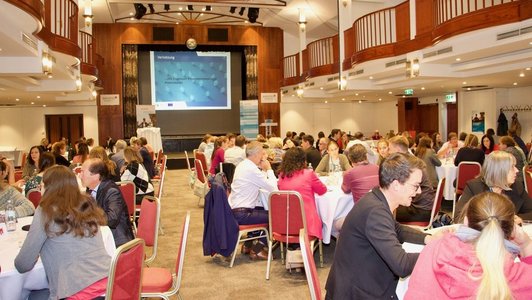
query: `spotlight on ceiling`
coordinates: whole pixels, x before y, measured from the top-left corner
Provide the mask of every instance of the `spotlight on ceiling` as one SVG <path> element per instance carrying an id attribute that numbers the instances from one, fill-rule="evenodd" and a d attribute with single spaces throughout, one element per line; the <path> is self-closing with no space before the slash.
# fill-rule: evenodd
<path id="1" fill-rule="evenodd" d="M 259 8 L 254 8 L 250 7 L 249 9 L 248 7 L 248 12 L 247 16 L 249 20 L 250 23 L 255 23 L 257 19 L 259 16 Z"/>
<path id="2" fill-rule="evenodd" d="M 242 7 L 239 12 L 238 14 L 241 16 L 244 14 L 245 8 L 246 7 Z"/>
<path id="3" fill-rule="evenodd" d="M 209 5 L 206 6 L 206 11 L 212 11 L 212 7 Z"/>
<path id="4" fill-rule="evenodd" d="M 147 9 L 144 5 L 139 3 L 135 3 L 134 6 L 135 11 L 134 18 L 138 20 L 139 20 L 146 14 L 147 10 Z"/>
<path id="5" fill-rule="evenodd" d="M 155 12 L 153 4 L 148 4 L 149 9 L 151 14 L 154 14 Z"/>
<path id="6" fill-rule="evenodd" d="M 168 4 L 164 4 L 164 9 L 165 11 L 169 11 L 170 9 L 170 5 Z"/>
<path id="7" fill-rule="evenodd" d="M 194 10 L 193 5 L 188 5 L 187 8 L 189 11 L 193 11 Z"/>
<path id="8" fill-rule="evenodd" d="M 231 9 L 228 11 L 232 14 L 234 14 L 236 11 L 237 7 L 233 6 L 229 8 Z"/>

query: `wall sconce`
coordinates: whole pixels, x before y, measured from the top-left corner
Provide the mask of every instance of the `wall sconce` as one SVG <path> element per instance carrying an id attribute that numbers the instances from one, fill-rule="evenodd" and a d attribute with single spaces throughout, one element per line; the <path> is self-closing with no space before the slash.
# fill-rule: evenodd
<path id="1" fill-rule="evenodd" d="M 53 57 L 49 54 L 46 52 L 42 52 L 42 69 L 44 74 L 47 75 L 51 75 L 52 73 L 53 61 Z"/>
<path id="2" fill-rule="evenodd" d="M 78 92 L 81 91 L 82 86 L 82 82 L 79 76 L 76 79 L 75 83 L 76 85 L 76 89 Z"/>
<path id="3" fill-rule="evenodd" d="M 83 15 L 85 23 L 85 27 L 91 27 L 93 19 L 92 8 L 92 0 L 85 0 L 84 7 L 84 11 Z"/>
<path id="4" fill-rule="evenodd" d="M 296 93 L 299 98 L 303 98 L 302 97 L 304 93 L 304 91 L 302 87 L 300 86 L 296 89 Z"/>
<path id="5" fill-rule="evenodd" d="M 348 7 L 347 6 L 349 0 L 342 0 L 342 4 L 344 7 Z"/>
<path id="6" fill-rule="evenodd" d="M 298 19 L 299 29 L 302 31 L 300 32 L 305 32 L 306 26 L 306 17 L 304 13 L 304 10 L 300 8 L 299 11 L 299 21 Z"/>
<path id="7" fill-rule="evenodd" d="M 411 78 L 413 78 L 419 76 L 420 68 L 419 60 L 416 58 L 411 61 L 407 61 L 406 64 L 406 77 Z"/>
<path id="8" fill-rule="evenodd" d="M 345 77 L 342 77 L 338 82 L 338 89 L 341 90 L 346 90 L 347 85 L 347 81 Z"/>

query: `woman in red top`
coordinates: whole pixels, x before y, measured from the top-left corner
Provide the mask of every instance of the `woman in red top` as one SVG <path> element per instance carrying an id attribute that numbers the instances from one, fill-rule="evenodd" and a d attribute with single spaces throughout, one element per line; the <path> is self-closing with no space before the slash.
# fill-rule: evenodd
<path id="1" fill-rule="evenodd" d="M 214 144 L 214 147 L 211 158 L 211 163 L 210 167 L 209 174 L 214 175 L 215 175 L 216 171 L 216 167 L 219 167 L 219 164 L 224 162 L 224 156 L 225 150 L 227 147 L 228 141 L 226 136 L 222 136 L 217 138 Z"/>
<path id="2" fill-rule="evenodd" d="M 303 200 L 308 234 L 316 237 L 322 239 L 322 222 L 317 212 L 314 194 L 323 195 L 328 189 L 319 179 L 312 169 L 306 169 L 306 156 L 304 151 L 300 148 L 292 148 L 286 151 L 286 152 L 280 168 L 280 177 L 278 181 L 278 186 L 279 190 L 287 190 L 296 191 L 301 195 Z"/>

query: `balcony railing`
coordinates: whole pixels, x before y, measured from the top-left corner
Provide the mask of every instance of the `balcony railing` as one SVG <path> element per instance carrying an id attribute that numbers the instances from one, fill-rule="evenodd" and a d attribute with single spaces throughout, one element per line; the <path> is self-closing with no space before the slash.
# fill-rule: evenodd
<path id="1" fill-rule="evenodd" d="M 73 0 L 44 0 L 45 4 L 45 18 L 44 27 L 38 35 L 45 41 L 52 50 L 64 53 L 79 58 L 81 55 L 81 50 L 78 44 L 78 6 Z"/>
<path id="2" fill-rule="evenodd" d="M 436 26 L 444 23 L 455 18 L 463 15 L 499 5 L 512 2 L 516 2 L 516 0 L 459 0 L 461 1 L 453 0 L 435 0 L 435 4 L 436 8 L 435 16 Z"/>
<path id="3" fill-rule="evenodd" d="M 353 26 L 356 39 L 355 40 L 355 51 L 361 51 L 369 48 L 387 44 L 396 43 L 396 14 L 395 7 L 386 9 L 380 10 L 366 15 L 356 20 Z"/>
<path id="4" fill-rule="evenodd" d="M 308 63 L 309 68 L 308 72 L 310 77 L 324 75 L 330 72 L 334 72 L 335 69 L 338 70 L 338 60 L 339 56 L 338 49 L 338 35 L 318 40 L 311 43 L 307 46 L 308 54 Z"/>
<path id="5" fill-rule="evenodd" d="M 96 39 L 90 34 L 83 31 L 79 31 L 79 45 L 81 49 L 81 73 L 88 75 L 98 76 L 98 71 L 95 62 L 95 54 L 94 52 Z"/>

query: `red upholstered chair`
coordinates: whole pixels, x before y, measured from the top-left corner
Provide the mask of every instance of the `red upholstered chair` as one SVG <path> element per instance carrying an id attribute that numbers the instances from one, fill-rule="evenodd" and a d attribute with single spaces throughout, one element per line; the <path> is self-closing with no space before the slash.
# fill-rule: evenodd
<path id="1" fill-rule="evenodd" d="M 143 267 L 144 253 L 144 240 L 137 238 L 119 247 L 115 252 L 111 261 L 105 300 L 127 300 L 140 299 L 141 285 Z"/>
<path id="2" fill-rule="evenodd" d="M 145 262 L 147 264 L 151 262 L 155 259 L 157 253 L 158 237 L 158 233 L 160 217 L 160 203 L 158 198 L 149 196 L 144 196 L 141 205 L 139 220 L 138 219 L 137 237 L 144 239 L 146 247 L 152 247 L 152 252 L 151 256 L 146 259 Z"/>
<path id="3" fill-rule="evenodd" d="M 200 160 L 203 168 L 204 174 L 207 175 L 209 171 L 207 166 L 207 159 L 204 153 L 202 152 L 196 151 L 194 154 L 196 159 Z"/>
<path id="4" fill-rule="evenodd" d="M 524 180 L 525 188 L 528 193 L 529 197 L 532 198 L 532 166 L 524 166 L 523 171 L 524 176 Z"/>
<path id="5" fill-rule="evenodd" d="M 303 200 L 300 194 L 294 191 L 275 191 L 270 193 L 268 202 L 269 212 L 269 225 L 270 231 L 268 263 L 267 268 L 267 279 L 269 279 L 270 265 L 272 257 L 271 250 L 273 246 L 272 242 L 276 241 L 280 243 L 282 263 L 284 264 L 284 254 L 283 243 L 289 244 L 292 243 L 299 243 L 299 229 L 306 229 L 306 220 Z M 323 267 L 323 253 L 321 240 L 315 237 L 309 237 L 312 249 L 315 250 L 315 243 L 318 242 L 320 261 L 320 266 Z"/>
<path id="6" fill-rule="evenodd" d="M 156 166 L 158 169 L 158 174 L 153 177 L 152 180 L 152 181 L 156 182 L 160 181 L 166 169 L 167 156 L 165 154 L 162 159 L 160 164 L 156 165 Z"/>
<path id="7" fill-rule="evenodd" d="M 21 160 L 21 164 L 20 168 L 21 170 L 25 168 L 24 167 L 27 162 L 26 159 L 27 161 L 27 157 L 28 153 L 27 152 L 23 152 L 22 155 Z M 16 168 L 18 169 L 17 166 Z"/>
<path id="8" fill-rule="evenodd" d="M 119 187 L 128 209 L 128 213 L 130 217 L 135 230 L 136 232 L 136 222 L 135 224 L 136 216 L 136 191 L 135 184 L 131 181 L 121 181 L 116 183 Z"/>
<path id="9" fill-rule="evenodd" d="M 162 163 L 163 155 L 163 149 L 160 149 L 158 152 L 155 162 L 155 164 L 156 166 L 161 164 Z"/>
<path id="10" fill-rule="evenodd" d="M 23 175 L 22 170 L 15 170 L 14 175 L 15 181 L 18 181 L 22 179 L 23 177 Z"/>
<path id="11" fill-rule="evenodd" d="M 308 283 L 310 295 L 310 300 L 321 300 L 322 298 L 320 285 L 312 250 L 311 249 L 306 231 L 302 227 L 299 234 L 299 240 L 303 261 L 306 277 Z"/>
<path id="12" fill-rule="evenodd" d="M 441 208 L 441 206 L 443 199 L 444 188 L 446 180 L 446 178 L 442 178 L 439 182 L 437 188 L 434 201 L 430 219 L 429 221 L 421 222 L 401 222 L 402 224 L 422 227 L 423 231 L 431 228 L 434 220 L 438 214 Z"/>
<path id="13" fill-rule="evenodd" d="M 189 229 L 190 217 L 190 211 L 187 211 L 187 215 L 183 224 L 181 237 L 178 250 L 175 268 L 175 273 L 173 274 L 168 270 L 164 268 L 156 268 L 154 267 L 144 268 L 142 280 L 142 297 L 159 297 L 165 299 L 170 299 L 169 297 L 179 292 L 183 269 L 185 255 Z M 182 298 L 179 295 L 178 293 L 178 298 Z"/>
<path id="14" fill-rule="evenodd" d="M 239 231 L 237 241 L 235 246 L 235 250 L 233 252 L 231 260 L 229 267 L 232 268 L 233 266 L 237 251 L 238 251 L 239 247 L 238 247 L 240 243 L 248 241 L 262 238 L 266 238 L 268 243 L 269 252 L 271 252 L 271 244 L 269 240 L 268 228 L 268 224 L 265 223 L 261 224 L 239 225 Z M 246 235 L 251 232 L 255 232 L 256 231 L 262 231 L 261 235 L 249 237 Z M 266 279 L 269 279 L 268 268 L 267 270 Z M 269 266 L 269 261 L 268 264 Z"/>
<path id="15" fill-rule="evenodd" d="M 478 162 L 466 161 L 461 161 L 458 166 L 456 184 L 456 193 L 455 198 L 453 202 L 453 211 L 452 216 L 454 220 L 456 202 L 461 194 L 462 194 L 467 182 L 468 181 L 475 178 L 479 175 L 481 170 L 481 166 Z"/>
<path id="16" fill-rule="evenodd" d="M 81 173 L 81 169 L 82 169 L 81 165 L 79 165 L 73 168 L 73 172 L 76 174 L 80 174 Z"/>
<path id="17" fill-rule="evenodd" d="M 27 198 L 32 202 L 35 208 L 38 206 L 41 200 L 42 195 L 40 190 L 36 188 L 29 190 L 27 194 Z"/>
<path id="18" fill-rule="evenodd" d="M 205 170 L 203 168 L 203 164 L 199 159 L 195 159 L 195 163 L 196 179 L 193 190 L 195 195 L 198 196 L 198 206 L 202 207 L 204 204 L 205 195 L 208 193 L 209 189 L 209 184 L 205 173 L 201 170 Z"/>

